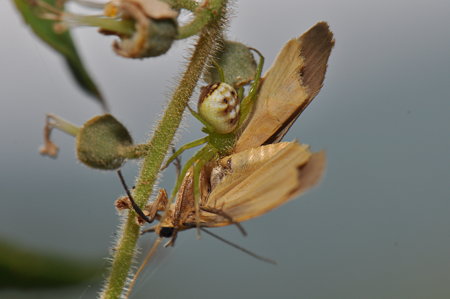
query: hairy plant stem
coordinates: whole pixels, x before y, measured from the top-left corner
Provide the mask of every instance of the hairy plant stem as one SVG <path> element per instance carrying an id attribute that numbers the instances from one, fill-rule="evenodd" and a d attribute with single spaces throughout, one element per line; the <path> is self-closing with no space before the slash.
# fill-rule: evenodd
<path id="1" fill-rule="evenodd" d="M 176 132 L 181 122 L 184 111 L 206 64 L 217 48 L 218 40 L 221 36 L 226 17 L 226 8 L 227 0 L 210 0 L 207 5 L 214 16 L 202 30 L 187 68 L 166 109 L 151 139 L 148 143 L 148 152 L 142 163 L 140 172 L 133 195 L 136 202 L 141 208 L 146 204 L 150 196 L 165 157 L 172 143 Z M 121 228 L 120 237 L 116 245 L 110 274 L 101 298 L 107 299 L 120 298 L 125 287 L 135 253 L 135 249 L 139 234 L 139 226 L 135 223 L 136 215 L 134 211 L 129 211 L 128 217 Z"/>
<path id="2" fill-rule="evenodd" d="M 177 36 L 176 39 L 184 39 L 196 34 L 209 23 L 212 18 L 214 18 L 214 13 L 208 9 L 206 9 L 203 7 L 197 7 L 194 12 L 195 16 L 193 20 L 189 23 L 183 26 L 179 27 L 179 31 Z"/>
<path id="3" fill-rule="evenodd" d="M 193 11 L 198 7 L 199 3 L 193 0 L 162 0 L 167 3 L 172 7 L 176 9 L 186 9 L 192 11 Z"/>

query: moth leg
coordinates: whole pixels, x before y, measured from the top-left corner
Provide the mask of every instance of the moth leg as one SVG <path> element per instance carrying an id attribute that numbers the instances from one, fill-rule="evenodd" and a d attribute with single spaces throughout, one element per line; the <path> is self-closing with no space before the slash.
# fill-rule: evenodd
<path id="1" fill-rule="evenodd" d="M 259 63 L 258 63 L 256 71 L 255 77 L 249 91 L 248 95 L 242 100 L 241 105 L 241 114 L 239 124 L 240 125 L 244 122 L 251 111 L 251 109 L 253 105 L 254 100 L 259 90 L 260 85 L 261 81 L 261 75 L 264 62 L 264 57 L 258 50 L 253 48 L 248 48 L 256 52 L 260 57 Z"/>
<path id="2" fill-rule="evenodd" d="M 166 192 L 165 189 L 160 189 L 157 198 L 151 203 L 145 207 L 144 212 L 148 217 L 151 221 L 154 221 L 157 216 L 158 211 L 164 211 L 166 207 L 168 204 L 168 197 Z"/>
<path id="3" fill-rule="evenodd" d="M 170 236 L 170 240 L 165 244 L 164 243 L 164 247 L 174 247 L 176 239 L 177 239 L 178 234 L 178 230 L 175 228 L 171 237 Z"/>
<path id="4" fill-rule="evenodd" d="M 239 229 L 243 236 L 247 236 L 247 234 L 245 230 L 242 225 L 238 222 L 234 221 L 232 217 L 222 210 L 220 209 L 210 207 L 206 207 L 202 206 L 204 207 L 200 207 L 201 210 L 207 212 L 219 215 L 225 218 L 231 223 L 235 225 Z"/>
<path id="5" fill-rule="evenodd" d="M 208 138 L 206 137 L 199 139 L 186 144 L 181 147 L 169 158 L 165 164 L 161 169 L 162 170 L 168 167 L 172 161 L 173 161 L 186 150 L 190 149 L 191 148 L 196 147 L 205 143 L 208 141 Z"/>
<path id="6" fill-rule="evenodd" d="M 155 232 L 158 226 L 159 225 L 155 225 L 147 229 L 141 231 L 140 235 L 141 233 L 141 235 L 147 233 L 151 232 Z"/>

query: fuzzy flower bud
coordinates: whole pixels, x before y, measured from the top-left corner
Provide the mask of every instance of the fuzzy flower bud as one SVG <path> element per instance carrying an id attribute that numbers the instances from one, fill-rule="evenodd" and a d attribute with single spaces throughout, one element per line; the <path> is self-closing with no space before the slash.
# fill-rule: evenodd
<path id="1" fill-rule="evenodd" d="M 129 58 L 141 58 L 158 56 L 166 53 L 171 46 L 178 32 L 176 19 L 179 13 L 172 9 L 167 3 L 157 0 L 120 0 L 108 4 L 105 8 L 105 15 L 114 16 L 117 14 L 124 20 L 130 20 L 134 21 L 135 32 L 131 35 L 120 35 L 120 40 L 114 42 L 113 47 L 114 51 L 119 55 Z"/>

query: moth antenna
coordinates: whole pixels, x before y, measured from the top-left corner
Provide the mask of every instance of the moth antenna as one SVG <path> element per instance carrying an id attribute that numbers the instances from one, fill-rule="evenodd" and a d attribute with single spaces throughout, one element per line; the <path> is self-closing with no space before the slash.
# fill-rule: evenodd
<path id="1" fill-rule="evenodd" d="M 125 298 L 129 298 L 129 297 L 137 279 L 145 267 L 156 252 L 157 249 L 162 240 L 161 236 L 155 240 L 155 241 L 152 246 L 152 247 L 146 256 L 144 260 L 134 275 L 128 287 L 128 290 L 125 296 Z"/>
<path id="2" fill-rule="evenodd" d="M 239 230 L 244 237 L 247 236 L 247 233 L 243 227 L 239 222 L 234 221 L 232 217 L 222 210 L 209 207 L 200 207 L 200 209 L 207 212 L 216 214 L 221 216 L 225 218 L 230 221 L 230 223 L 234 224 Z"/>
<path id="3" fill-rule="evenodd" d="M 264 262 L 269 263 L 274 265 L 278 264 L 273 260 L 272 259 L 261 256 L 234 243 L 221 237 L 216 234 L 211 232 L 208 230 L 204 228 L 200 227 L 200 230 L 221 241 L 245 253 L 255 258 Z"/>
<path id="4" fill-rule="evenodd" d="M 143 219 L 147 222 L 150 223 L 154 222 L 146 216 L 142 210 L 136 203 L 133 198 L 126 183 L 122 173 L 121 170 L 117 170 L 117 173 L 119 177 L 120 181 L 122 185 L 125 190 L 128 197 L 135 212 Z"/>

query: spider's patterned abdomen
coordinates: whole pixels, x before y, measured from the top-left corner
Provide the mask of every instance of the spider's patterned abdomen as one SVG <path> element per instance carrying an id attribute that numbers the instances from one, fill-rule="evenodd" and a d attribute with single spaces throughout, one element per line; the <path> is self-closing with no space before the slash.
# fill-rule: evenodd
<path id="1" fill-rule="evenodd" d="M 240 103 L 235 89 L 229 84 L 223 82 L 221 83 L 214 83 L 202 88 L 198 104 L 198 112 L 218 133 L 223 134 L 231 133 L 238 126 L 240 107 Z"/>

